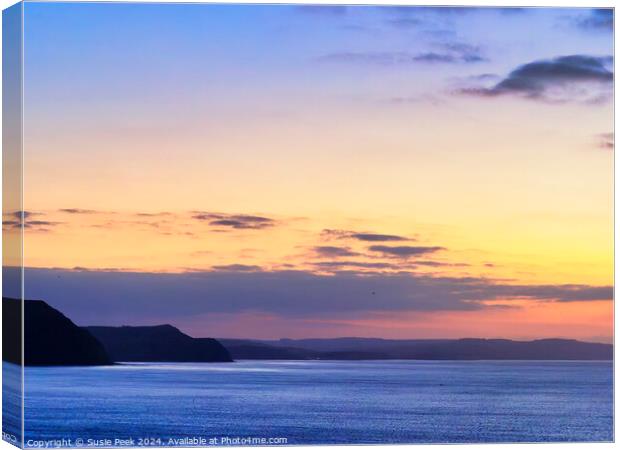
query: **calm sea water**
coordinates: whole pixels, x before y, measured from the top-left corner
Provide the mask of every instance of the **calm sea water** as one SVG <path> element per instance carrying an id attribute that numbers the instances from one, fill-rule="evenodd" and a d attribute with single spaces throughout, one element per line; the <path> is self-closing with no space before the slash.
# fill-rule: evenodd
<path id="1" fill-rule="evenodd" d="M 556 441 L 611 441 L 613 437 L 613 368 L 611 362 L 458 362 L 384 361 L 371 362 L 281 361 L 243 361 L 225 364 L 129 364 L 107 367 L 26 368 L 25 440 L 72 439 L 152 439 L 154 444 L 169 445 L 169 438 L 286 438 L 287 444 L 403 443 Z M 18 371 L 19 367 L 4 363 L 4 371 Z"/>

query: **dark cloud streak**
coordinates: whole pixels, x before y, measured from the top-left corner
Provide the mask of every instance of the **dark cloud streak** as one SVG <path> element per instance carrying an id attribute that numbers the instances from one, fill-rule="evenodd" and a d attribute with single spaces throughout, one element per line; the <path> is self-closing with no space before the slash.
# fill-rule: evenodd
<path id="1" fill-rule="evenodd" d="M 444 247 L 436 246 L 396 246 L 374 245 L 369 247 L 369 251 L 381 253 L 386 256 L 406 258 L 423 255 L 446 249 Z"/>
<path id="2" fill-rule="evenodd" d="M 566 101 L 575 100 L 575 87 L 587 88 L 587 85 L 607 89 L 611 87 L 614 75 L 610 66 L 612 60 L 610 56 L 601 57 L 585 55 L 569 55 L 547 60 L 534 61 L 520 66 L 513 70 L 506 77 L 490 88 L 474 87 L 460 89 L 458 93 L 488 98 L 509 95 L 516 95 L 527 99 L 551 101 Z M 579 93 L 583 101 L 595 101 L 599 95 L 604 95 L 606 91 L 601 92 Z"/>
<path id="3" fill-rule="evenodd" d="M 172 320 L 204 314 L 255 312 L 272 314 L 284 317 L 348 317 L 358 313 L 412 311 L 462 311 L 492 308 L 483 303 L 489 300 L 503 300 L 506 305 L 513 300 L 528 300 L 544 302 L 610 301 L 613 297 L 613 286 L 565 285 L 511 285 L 488 279 L 472 277 L 438 277 L 397 273 L 391 274 L 336 273 L 324 276 L 302 271 L 281 271 L 269 272 L 237 270 L 242 266 L 230 265 L 215 271 L 179 273 L 147 273 L 26 268 L 29 297 L 44 299 L 80 324 L 121 324 L 142 323 L 150 318 L 168 317 Z M 20 276 L 19 269 L 5 268 L 4 275 L 7 281 Z"/>
<path id="4" fill-rule="evenodd" d="M 34 232 L 50 232 L 55 227 L 62 224 L 64 222 L 46 220 L 38 218 L 33 220 L 33 217 L 38 217 L 45 216 L 45 214 L 40 212 L 26 211 L 12 211 L 3 215 L 6 217 L 3 221 L 3 229 L 7 231 L 18 231 L 22 229 Z"/>
<path id="5" fill-rule="evenodd" d="M 365 242 L 387 242 L 408 241 L 412 241 L 416 239 L 413 239 L 397 235 L 379 233 L 369 232 L 362 232 L 334 229 L 325 229 L 321 232 L 321 236 L 325 238 L 348 239 L 352 239 Z"/>
<path id="6" fill-rule="evenodd" d="M 349 247 L 326 246 L 317 246 L 312 249 L 316 254 L 322 257 L 343 257 L 358 256 L 359 253 L 352 251 Z"/>
<path id="7" fill-rule="evenodd" d="M 218 271 L 241 272 L 253 272 L 262 270 L 260 266 L 255 265 L 233 264 L 227 265 L 218 265 L 212 266 L 213 269 Z"/>
<path id="8" fill-rule="evenodd" d="M 230 228 L 240 230 L 257 230 L 267 228 L 274 226 L 276 222 L 270 218 L 260 216 L 240 214 L 229 214 L 215 213 L 201 212 L 193 215 L 194 219 L 208 222 L 210 226 L 217 227 Z"/>
<path id="9" fill-rule="evenodd" d="M 89 209 L 73 208 L 64 208 L 57 210 L 60 212 L 70 214 L 95 214 L 98 212 L 97 211 Z"/>
<path id="10" fill-rule="evenodd" d="M 411 239 L 396 235 L 381 234 L 369 233 L 354 233 L 350 235 L 350 237 L 361 241 L 372 242 L 382 242 L 403 241 L 407 241 Z"/>

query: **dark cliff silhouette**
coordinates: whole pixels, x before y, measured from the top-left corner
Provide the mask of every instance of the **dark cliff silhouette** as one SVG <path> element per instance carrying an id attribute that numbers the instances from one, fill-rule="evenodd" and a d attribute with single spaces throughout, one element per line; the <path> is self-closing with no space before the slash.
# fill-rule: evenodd
<path id="1" fill-rule="evenodd" d="M 157 326 L 128 326 L 116 327 L 96 326 L 86 327 L 103 345 L 114 361 L 121 362 L 231 362 L 232 358 L 227 350 L 215 339 L 205 338 L 198 339 L 190 337 L 171 325 L 161 325 Z"/>
<path id="2" fill-rule="evenodd" d="M 394 340 L 371 338 L 339 338 L 335 339 L 311 339 L 268 341 L 229 339 L 219 339 L 235 359 L 305 359 L 350 360 L 410 359 L 421 360 L 613 360 L 613 348 L 612 344 L 590 343 L 567 339 L 545 339 L 529 341 L 516 341 L 504 339 L 478 339 Z"/>
<path id="3" fill-rule="evenodd" d="M 472 339 L 394 340 L 375 338 L 308 339 L 268 341 L 237 339 L 192 338 L 171 325 L 107 327 L 96 326 L 80 328 L 60 312 L 40 300 L 25 300 L 24 305 L 24 356 L 26 365 L 103 365 L 118 362 L 228 362 L 234 359 L 329 360 L 372 360 L 395 359 L 438 360 L 613 360 L 613 346 L 609 344 L 591 343 L 565 339 L 545 339 L 530 341 L 517 341 L 502 339 Z M 22 308 L 20 300 L 3 297 L 3 360 L 21 365 Z"/>
<path id="4" fill-rule="evenodd" d="M 111 364 L 111 360 L 100 342 L 87 331 L 77 326 L 60 312 L 43 301 L 37 300 L 25 300 L 23 304 L 24 312 L 24 364 L 30 366 L 83 365 L 104 365 Z M 22 364 L 22 349 L 20 344 L 22 337 L 22 304 L 21 300 L 4 297 L 2 302 L 3 324 L 3 360 L 17 364 Z"/>
<path id="5" fill-rule="evenodd" d="M 319 359 L 321 352 L 316 352 L 309 350 L 291 347 L 286 347 L 269 344 L 257 341 L 234 339 L 218 339 L 228 350 L 234 359 L 277 360 L 292 360 Z"/>

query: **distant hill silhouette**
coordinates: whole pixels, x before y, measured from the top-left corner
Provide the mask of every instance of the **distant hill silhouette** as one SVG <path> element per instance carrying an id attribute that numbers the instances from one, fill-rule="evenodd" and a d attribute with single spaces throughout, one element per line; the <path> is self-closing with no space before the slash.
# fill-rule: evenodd
<path id="1" fill-rule="evenodd" d="M 230 353 L 235 360 L 240 359 L 271 360 L 269 359 L 280 360 L 294 360 L 317 359 L 321 356 L 321 352 L 316 352 L 309 350 L 291 347 L 287 347 L 269 344 L 257 341 L 234 339 L 218 339 Z"/>
<path id="2" fill-rule="evenodd" d="M 118 362 L 228 362 L 234 359 L 329 360 L 375 360 L 398 359 L 431 360 L 613 360 L 613 346 L 609 344 L 591 343 L 565 339 L 545 339 L 529 341 L 516 341 L 504 339 L 475 339 L 393 340 L 376 338 L 284 339 L 275 341 L 236 339 L 192 338 L 171 325 L 110 327 L 98 326 L 80 328 L 60 312 L 39 300 L 25 300 L 23 304 L 25 316 L 24 355 L 26 365 L 103 365 Z M 3 360 L 17 364 L 21 363 L 21 300 L 3 297 Z"/>
<path id="3" fill-rule="evenodd" d="M 160 325 L 156 326 L 128 326 L 116 327 L 96 326 L 86 327 L 103 345 L 113 360 L 120 362 L 231 362 L 232 358 L 229 353 L 217 340 L 208 338 L 195 339 L 183 333 L 171 325 Z"/>
<path id="4" fill-rule="evenodd" d="M 30 366 L 83 365 L 105 365 L 112 363 L 102 345 L 87 331 L 77 326 L 69 319 L 43 301 L 37 300 L 25 300 L 23 304 L 24 310 L 24 364 Z M 3 321 L 3 360 L 17 364 L 22 362 L 21 346 L 22 300 L 4 297 L 2 305 Z"/>
<path id="5" fill-rule="evenodd" d="M 235 339 L 219 339 L 235 359 L 286 359 L 369 360 L 396 359 L 436 360 L 613 360 L 613 346 L 609 344 L 591 343 L 565 339 L 545 339 L 529 341 L 516 341 L 504 339 L 489 339 L 401 340 L 393 340 L 374 338 L 338 338 L 334 339 L 284 339 L 277 341 L 243 340 Z"/>

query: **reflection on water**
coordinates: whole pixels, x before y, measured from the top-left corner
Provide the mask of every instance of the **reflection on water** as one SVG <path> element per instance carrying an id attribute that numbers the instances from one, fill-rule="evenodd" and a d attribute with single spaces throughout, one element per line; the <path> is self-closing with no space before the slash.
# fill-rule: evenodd
<path id="1" fill-rule="evenodd" d="M 148 437 L 166 440 L 190 437 L 286 437 L 289 444 L 304 444 L 464 442 L 612 441 L 612 362 L 513 362 L 331 361 L 242 361 L 237 363 L 191 364 L 129 364 L 107 367 L 26 368 L 25 383 L 26 439 L 92 438 L 101 439 Z M 5 370 L 19 370 L 16 366 L 5 365 Z"/>

